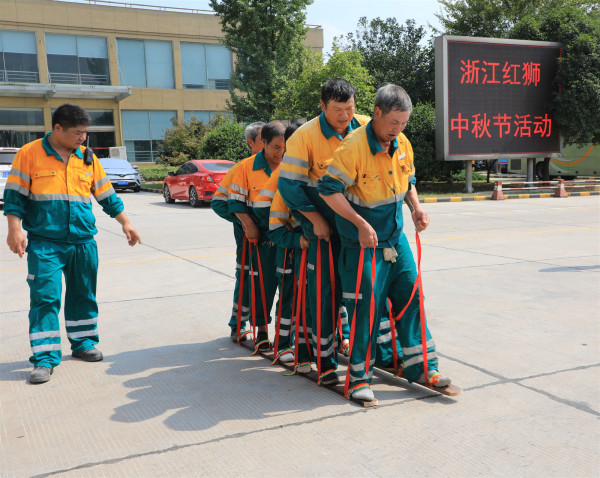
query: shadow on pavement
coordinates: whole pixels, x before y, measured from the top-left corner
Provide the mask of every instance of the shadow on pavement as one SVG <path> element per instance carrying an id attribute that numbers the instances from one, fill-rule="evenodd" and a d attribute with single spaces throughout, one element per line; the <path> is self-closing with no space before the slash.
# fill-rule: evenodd
<path id="1" fill-rule="evenodd" d="M 272 367 L 262 358 L 250 357 L 246 350 L 234 351 L 238 346 L 230 343 L 228 339 L 219 339 L 206 343 L 172 345 L 126 352 L 104 358 L 110 364 L 107 374 L 123 376 L 144 374 L 123 382 L 124 386 L 133 389 L 126 395 L 132 402 L 116 408 L 112 420 L 129 423 L 140 422 L 168 414 L 164 422 L 169 428 L 180 431 L 203 430 L 229 420 L 257 420 L 276 415 L 287 415 L 313 409 L 321 405 L 317 401 L 309 398 L 310 391 L 298 394 L 297 377 L 284 377 L 280 367 Z M 336 399 L 332 397 L 330 403 Z"/>

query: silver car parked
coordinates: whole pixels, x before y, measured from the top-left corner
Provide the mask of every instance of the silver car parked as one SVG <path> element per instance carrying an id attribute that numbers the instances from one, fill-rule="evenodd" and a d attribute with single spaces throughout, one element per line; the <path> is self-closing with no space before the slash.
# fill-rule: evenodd
<path id="1" fill-rule="evenodd" d="M 141 177 L 135 166 L 134 166 L 125 159 L 117 158 L 98 158 L 103 167 L 115 190 L 120 189 L 131 189 L 135 192 L 140 191 L 141 183 Z"/>

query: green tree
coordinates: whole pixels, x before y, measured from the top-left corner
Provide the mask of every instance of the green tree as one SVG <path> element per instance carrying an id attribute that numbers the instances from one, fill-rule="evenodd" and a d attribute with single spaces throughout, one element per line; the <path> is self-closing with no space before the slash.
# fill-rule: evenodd
<path id="1" fill-rule="evenodd" d="M 336 77 L 342 77 L 351 82 L 357 89 L 356 98 L 356 113 L 368 115 L 372 114 L 374 98 L 373 80 L 368 71 L 363 65 L 362 59 L 359 53 L 355 51 L 341 51 L 334 43 L 333 52 L 326 63 L 324 63 L 324 56 L 320 53 L 305 49 L 302 56 L 302 70 L 297 77 L 282 85 L 281 89 L 276 93 L 274 103 L 274 117 L 292 119 L 304 117 L 309 119 L 321 113 L 320 104 L 321 86 L 330 79 Z"/>
<path id="2" fill-rule="evenodd" d="M 387 83 L 393 83 L 402 86 L 409 94 L 414 103 L 434 101 L 434 74 L 433 49 L 432 42 L 426 39 L 426 27 L 416 26 L 415 21 L 409 18 L 403 26 L 394 18 L 383 19 L 378 18 L 368 21 L 366 17 L 362 17 L 359 21 L 357 31 L 341 37 L 344 48 L 360 52 L 364 60 L 364 64 L 370 73 L 373 79 L 372 85 L 377 88 Z"/>
<path id="3" fill-rule="evenodd" d="M 178 123 L 174 117 L 171 121 L 174 127 L 166 130 L 165 135 L 159 146 L 159 156 L 156 163 L 173 166 L 177 166 L 182 164 L 189 160 L 198 159 L 202 159 L 201 151 L 205 137 L 212 130 L 218 127 L 228 120 L 221 114 L 217 114 L 210 120 L 208 124 L 198 120 L 193 115 L 190 121 L 182 123 Z"/>
<path id="4" fill-rule="evenodd" d="M 459 161 L 452 161 L 444 162 L 436 159 L 435 150 L 435 109 L 433 105 L 429 103 L 421 103 L 414 106 L 410 119 L 404 133 L 410 141 L 413 148 L 417 181 L 452 181 L 452 175 L 464 168 L 464 163 Z"/>
<path id="5" fill-rule="evenodd" d="M 224 37 L 224 45 L 236 55 L 234 70 L 231 77 L 232 87 L 228 107 L 238 121 L 245 122 L 267 120 L 274 115 L 273 99 L 279 85 L 284 84 L 299 73 L 299 59 L 302 49 L 301 43 L 306 36 L 305 9 L 314 0 L 211 0 L 210 5 L 219 18 Z"/>
<path id="6" fill-rule="evenodd" d="M 597 0 L 539 0 L 535 2 L 528 0 L 439 0 L 441 11 L 436 15 L 442 26 L 442 33 L 451 35 L 500 38 L 512 38 L 511 29 L 522 19 L 528 16 L 542 14 L 549 9 L 559 7 L 581 9 L 591 12 L 600 8 Z"/>
<path id="7" fill-rule="evenodd" d="M 552 8 L 526 16 L 516 23 L 511 33 L 514 38 L 560 42 L 563 46 L 559 69 L 555 80 L 562 88 L 555 94 L 552 102 L 549 106 L 560 123 L 561 133 L 565 140 L 565 144 L 578 143 L 600 143 L 600 14 L 597 9 L 577 8 L 569 8 L 565 5 Z"/>
<path id="8" fill-rule="evenodd" d="M 200 156 L 205 159 L 228 159 L 237 162 L 249 156 L 250 152 L 245 137 L 245 129 L 243 125 L 230 119 L 219 125 L 206 134 L 200 152 Z"/>
<path id="9" fill-rule="evenodd" d="M 190 121 L 179 124 L 175 118 L 171 119 L 173 127 L 166 130 L 164 138 L 159 147 L 159 156 L 156 161 L 161 164 L 175 166 L 180 165 L 191 159 L 198 159 L 200 150 L 204 136 L 209 128 L 202 121 L 198 121 L 194 116 Z"/>
<path id="10" fill-rule="evenodd" d="M 560 123 L 561 133 L 566 143 L 600 143 L 600 47 L 600 3 L 590 0 L 541 0 L 537 3 L 526 0 L 440 0 L 444 10 L 437 16 L 446 34 L 560 42 L 563 46 L 560 68 L 555 80 L 562 87 L 548 106 Z"/>

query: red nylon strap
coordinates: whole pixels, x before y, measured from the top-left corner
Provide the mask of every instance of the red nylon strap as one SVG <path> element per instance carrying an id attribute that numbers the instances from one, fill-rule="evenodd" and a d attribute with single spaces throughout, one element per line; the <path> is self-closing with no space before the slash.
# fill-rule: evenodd
<path id="1" fill-rule="evenodd" d="M 284 288 L 285 274 L 287 258 L 287 253 L 288 249 L 286 248 L 284 252 L 284 259 L 282 277 L 280 285 L 280 289 L 279 304 L 276 322 L 276 328 L 274 344 L 274 356 L 277 360 L 279 341 L 280 326 L 282 312 L 283 296 L 282 298 Z"/>
<path id="2" fill-rule="evenodd" d="M 421 244 L 418 232 L 416 232 L 416 239 L 418 262 L 418 273 L 416 283 L 418 282 L 419 290 L 420 321 L 421 329 L 423 360 L 424 376 L 427 383 L 429 384 L 428 369 L 428 355 L 427 346 L 426 325 L 424 309 L 424 302 L 422 281 L 421 268 Z"/>
<path id="3" fill-rule="evenodd" d="M 305 248 L 302 252 L 300 267 L 299 284 L 297 291 L 296 301 L 295 316 L 295 344 L 294 371 L 298 364 L 299 335 L 300 316 L 302 305 L 302 294 L 304 290 L 303 283 L 305 280 L 306 273 L 307 251 Z"/>
<path id="4" fill-rule="evenodd" d="M 357 269 L 357 276 L 355 297 L 355 301 L 350 333 L 349 350 L 349 357 L 348 366 L 345 379 L 344 396 L 349 399 L 348 395 L 350 378 L 351 362 L 352 351 L 355 333 L 356 323 L 356 319 L 357 303 L 359 295 L 362 273 L 364 265 L 364 248 L 361 248 L 359 258 Z"/>
<path id="5" fill-rule="evenodd" d="M 264 276 L 263 276 L 261 260 L 259 251 L 258 240 L 255 240 L 255 242 L 259 272 L 259 281 L 261 289 L 261 297 L 263 308 L 264 319 L 265 323 L 264 324 L 267 330 L 267 340 L 268 338 L 268 322 L 267 318 L 270 311 L 267 310 L 266 303 L 265 291 L 264 282 Z"/>
<path id="6" fill-rule="evenodd" d="M 388 297 L 389 319 L 390 323 L 393 357 L 393 364 L 394 372 L 398 374 L 398 354 L 396 338 L 396 334 L 395 323 L 392 305 L 391 301 Z"/>
<path id="7" fill-rule="evenodd" d="M 245 265 L 246 258 L 247 238 L 244 233 L 242 240 L 243 241 L 241 262 L 240 277 L 240 284 L 238 296 L 237 324 L 237 333 L 236 335 L 238 342 L 241 330 L 241 324 L 242 302 L 243 296 L 244 280 L 246 272 Z"/>
<path id="8" fill-rule="evenodd" d="M 368 378 L 370 369 L 371 353 L 371 338 L 373 333 L 373 329 L 375 312 L 375 299 L 374 295 L 376 274 L 376 249 L 374 246 L 371 268 L 371 296 L 370 300 L 369 333 L 369 338 L 366 357 L 365 366 L 365 372 Z"/>
<path id="9" fill-rule="evenodd" d="M 251 293 L 251 301 L 252 324 L 253 336 L 254 344 L 256 345 L 257 338 L 256 329 L 256 313 L 255 292 L 255 285 L 254 272 L 252 252 L 253 250 L 252 246 L 255 241 L 249 239 L 250 245 L 249 257 L 250 267 Z"/>
<path id="10" fill-rule="evenodd" d="M 318 377 L 321 378 L 321 322 L 322 318 L 321 309 L 322 300 L 321 287 L 321 251 L 320 247 L 321 239 L 318 239 L 316 257 L 316 302 L 317 300 L 316 309 L 316 334 L 317 366 Z"/>
<path id="11" fill-rule="evenodd" d="M 336 311 L 336 304 L 335 273 L 332 250 L 331 241 L 328 241 L 329 251 L 329 271 L 331 287 L 332 305 L 332 318 L 333 322 L 332 327 L 333 339 L 333 343 L 334 351 L 336 348 L 336 317 L 339 328 L 340 342 L 343 342 L 343 339 L 341 325 L 341 317 L 339 311 L 340 310 Z"/>

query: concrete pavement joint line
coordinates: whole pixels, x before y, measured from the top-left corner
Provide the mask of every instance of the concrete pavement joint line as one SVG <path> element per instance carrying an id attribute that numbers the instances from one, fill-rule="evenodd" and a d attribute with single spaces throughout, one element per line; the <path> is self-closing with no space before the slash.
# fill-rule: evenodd
<path id="1" fill-rule="evenodd" d="M 226 277 L 235 279 L 235 277 L 204 265 L 200 264 L 167 251 L 165 251 L 156 247 L 145 244 L 145 246 L 157 251 L 161 252 L 167 255 L 178 258 L 182 260 L 203 268 L 215 273 Z M 101 229 L 104 231 L 110 233 L 114 235 L 120 236 L 121 235 L 107 229 Z M 102 228 L 97 228 L 100 229 Z"/>
<path id="2" fill-rule="evenodd" d="M 541 389 L 523 384 L 522 381 L 543 377 L 556 375 L 562 373 L 599 367 L 600 363 L 575 367 L 551 372 L 546 372 L 525 377 L 511 379 L 467 362 L 446 355 L 438 352 L 439 356 L 449 360 L 454 361 L 463 365 L 474 369 L 497 379 L 497 381 L 490 383 L 471 387 L 464 389 L 464 392 L 487 388 L 492 386 L 508 384 L 512 383 L 535 392 L 543 395 L 552 400 L 567 406 L 596 416 L 600 416 L 600 412 L 598 412 L 586 405 L 559 397 Z"/>
<path id="3" fill-rule="evenodd" d="M 247 437 L 256 434 L 317 423 L 327 420 L 347 416 L 352 416 L 361 413 L 368 413 L 370 409 L 360 407 L 355 405 L 356 409 L 349 411 L 301 421 L 254 430 L 246 432 L 240 432 L 215 438 L 201 442 L 191 443 L 183 445 L 175 445 L 171 447 L 152 451 L 137 453 L 131 455 L 94 462 L 89 462 L 69 468 L 31 476 L 33 478 L 41 478 L 78 470 L 86 469 L 104 465 L 110 465 L 143 457 L 163 454 L 188 448 L 195 447 L 217 443 L 224 441 Z M 396 401 L 392 403 L 379 405 L 373 409 L 373 413 L 378 409 L 396 406 L 400 403 L 425 400 L 431 398 L 439 398 L 439 393 L 433 393 L 425 396 Z"/>
<path id="4" fill-rule="evenodd" d="M 218 293 L 231 292 L 231 289 L 225 289 L 221 290 L 217 290 L 201 292 L 190 293 L 182 294 L 175 294 L 166 296 L 146 297 L 137 298 L 129 299 L 123 299 L 111 301 L 98 301 L 98 305 L 109 304 L 115 304 L 124 302 L 141 301 L 148 301 L 156 299 L 164 299 L 184 297 L 199 295 Z M 4 311 L 0 312 L 0 317 L 5 314 L 20 313 L 29 312 L 29 309 L 25 309 L 23 310 L 16 310 Z"/>
<path id="5" fill-rule="evenodd" d="M 456 251 L 493 257 L 515 261 L 507 264 L 491 264 L 491 266 L 496 265 L 525 264 L 529 263 L 555 267 L 560 267 L 555 264 L 544 262 L 541 260 L 529 260 L 494 254 L 483 252 L 451 248 L 451 247 L 428 244 L 428 246 L 444 249 L 456 252 Z M 597 257 L 593 256 L 584 255 L 586 256 L 567 257 L 553 258 L 553 260 L 558 260 L 591 257 Z M 564 266 L 566 267 L 579 270 L 585 266 Z M 463 269 L 460 267 L 455 267 L 450 270 L 459 269 Z M 434 269 L 433 270 L 429 270 L 426 272 L 433 272 L 438 270 Z M 464 268 L 470 268 L 475 266 L 468 266 Z M 448 269 L 439 269 L 443 271 Z M 475 267 L 482 267 L 479 265 Z"/>

